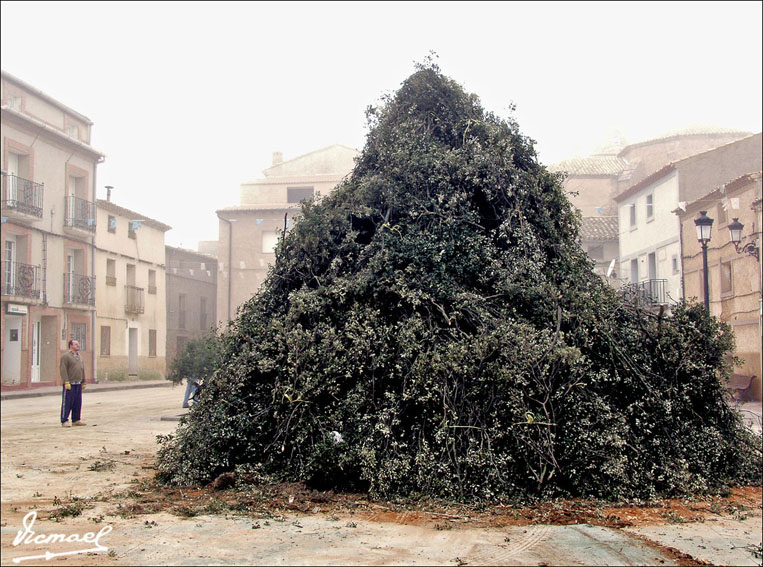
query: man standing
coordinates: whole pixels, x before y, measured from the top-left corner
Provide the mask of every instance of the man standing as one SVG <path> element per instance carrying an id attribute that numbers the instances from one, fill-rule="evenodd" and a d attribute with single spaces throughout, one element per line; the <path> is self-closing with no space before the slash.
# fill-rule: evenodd
<path id="1" fill-rule="evenodd" d="M 85 388 L 85 377 L 84 364 L 79 354 L 80 346 L 78 341 L 71 339 L 68 344 L 69 349 L 62 357 L 60 363 L 60 373 L 63 383 L 61 417 L 62 427 L 69 427 L 69 414 L 71 413 L 73 425 L 78 427 L 87 425 L 80 420 L 82 403 L 82 392 Z"/>

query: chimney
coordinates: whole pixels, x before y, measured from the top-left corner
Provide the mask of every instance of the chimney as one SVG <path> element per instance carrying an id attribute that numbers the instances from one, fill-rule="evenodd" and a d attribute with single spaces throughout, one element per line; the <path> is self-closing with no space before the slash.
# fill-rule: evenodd
<path id="1" fill-rule="evenodd" d="M 105 186 L 106 190 L 107 188 L 107 194 L 106 199 L 109 203 L 110 202 L 111 196 L 111 191 L 113 188 L 113 186 Z"/>
<path id="2" fill-rule="evenodd" d="M 283 153 L 278 151 L 272 153 L 272 164 L 273 166 L 281 164 L 283 161 Z"/>

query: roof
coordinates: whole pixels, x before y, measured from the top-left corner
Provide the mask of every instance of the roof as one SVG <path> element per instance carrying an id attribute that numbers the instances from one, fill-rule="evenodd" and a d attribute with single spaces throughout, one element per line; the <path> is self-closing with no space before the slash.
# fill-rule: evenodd
<path id="1" fill-rule="evenodd" d="M 216 257 L 195 250 L 179 247 L 169 245 L 165 245 L 165 250 L 166 250 L 172 253 L 176 253 L 190 256 L 194 256 L 207 261 L 216 263 L 218 261 Z"/>
<path id="2" fill-rule="evenodd" d="M 4 79 L 17 84 L 26 90 L 45 100 L 45 101 L 74 116 L 80 120 L 92 126 L 93 122 L 88 118 L 80 113 L 63 104 L 49 95 L 34 87 L 18 78 L 3 70 L 0 70 L 0 74 Z"/>
<path id="3" fill-rule="evenodd" d="M 693 214 L 695 211 L 707 206 L 703 203 L 719 201 L 731 192 L 744 188 L 755 182 L 759 182 L 763 176 L 763 172 L 758 171 L 748 173 L 740 176 L 732 180 L 721 186 L 715 188 L 708 193 L 686 204 L 684 210 L 678 209 L 672 211 L 677 213 L 681 216 L 688 214 Z"/>
<path id="4" fill-rule="evenodd" d="M 617 240 L 619 237 L 619 228 L 618 217 L 614 216 L 601 216 L 599 217 L 584 217 L 582 221 L 580 233 L 581 238 L 585 240 Z"/>
<path id="5" fill-rule="evenodd" d="M 743 131 L 735 129 L 721 127 L 708 125 L 693 125 L 683 128 L 670 130 L 653 138 L 626 145 L 624 149 L 639 145 L 653 143 L 659 141 L 663 141 L 671 138 L 689 136 L 735 135 L 742 137 L 747 137 L 753 134 L 753 132 Z"/>
<path id="6" fill-rule="evenodd" d="M 760 133 L 753 134 L 717 147 L 711 148 L 701 152 L 685 157 L 674 162 L 669 163 L 651 174 L 637 183 L 631 186 L 613 198 L 618 203 L 627 198 L 634 195 L 646 187 L 668 174 L 672 171 L 681 168 L 683 164 L 691 162 L 718 151 L 736 144 L 744 143 L 748 140 L 755 137 L 761 137 Z"/>
<path id="7" fill-rule="evenodd" d="M 614 201 L 619 203 L 621 201 L 635 194 L 660 179 L 664 177 L 669 173 L 676 169 L 675 163 L 671 162 L 655 172 L 649 175 L 640 181 L 619 194 L 613 197 Z"/>
<path id="8" fill-rule="evenodd" d="M 359 154 L 358 150 L 341 144 L 334 144 L 273 165 L 263 170 L 265 178 L 308 175 L 312 176 L 319 175 L 346 175 L 354 167 L 354 160 Z"/>
<path id="9" fill-rule="evenodd" d="M 284 211 L 301 210 L 301 204 L 299 203 L 287 204 L 289 205 L 279 204 L 262 204 L 240 205 L 236 205 L 222 208 L 215 211 L 218 217 L 220 213 L 248 213 L 260 211 Z"/>
<path id="10" fill-rule="evenodd" d="M 96 204 L 98 208 L 118 214 L 131 220 L 139 220 L 146 225 L 164 232 L 171 230 L 171 226 L 165 224 L 115 204 L 109 200 L 97 199 Z"/>
<path id="11" fill-rule="evenodd" d="M 572 175 L 617 175 L 629 166 L 628 161 L 617 156 L 604 154 L 605 155 L 595 155 L 584 158 L 575 158 L 564 160 L 548 166 L 548 169 L 553 172 L 566 172 Z"/>
<path id="12" fill-rule="evenodd" d="M 583 158 L 572 158 L 555 163 L 548 166 L 549 171 L 556 172 L 566 172 L 571 175 L 585 176 L 608 175 L 617 175 L 629 167 L 629 162 L 620 156 L 626 153 L 628 149 L 676 138 L 694 136 L 736 136 L 739 140 L 753 135 L 753 133 L 734 129 L 714 126 L 695 125 L 684 128 L 671 130 L 655 137 L 626 145 L 622 136 L 612 140 L 597 153 Z"/>

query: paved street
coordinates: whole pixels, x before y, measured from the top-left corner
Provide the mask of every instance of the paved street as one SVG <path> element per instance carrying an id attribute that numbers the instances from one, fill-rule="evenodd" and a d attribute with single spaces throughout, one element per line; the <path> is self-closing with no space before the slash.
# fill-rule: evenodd
<path id="1" fill-rule="evenodd" d="M 34 397 L 5 396 L 2 402 L 2 565 L 11 564 L 13 559 L 41 556 L 21 563 L 50 565 L 44 554 L 55 554 L 56 565 L 214 565 L 385 564 L 460 565 L 501 564 L 526 565 L 678 565 L 682 561 L 671 548 L 717 565 L 759 565 L 749 546 L 760 546 L 761 520 L 760 502 L 735 516 L 730 514 L 688 523 L 661 522 L 622 529 L 588 525 L 537 525 L 482 527 L 468 521 L 446 521 L 433 516 L 423 523 L 403 514 L 356 515 L 317 509 L 309 513 L 290 513 L 276 519 L 255 518 L 245 513 L 206 513 L 187 517 L 162 511 L 151 513 L 125 513 L 125 493 L 139 480 L 151 477 L 156 435 L 170 433 L 177 425 L 184 387 L 159 387 L 123 390 L 96 385 L 86 391 L 82 416 L 88 427 L 63 429 L 58 422 L 60 398 L 56 393 Z M 37 534 L 76 537 L 106 529 L 98 543 L 103 547 L 89 554 L 73 553 L 89 548 L 81 543 L 39 542 L 12 544 L 32 511 L 36 514 L 33 529 Z M 749 410 L 751 422 L 760 417 L 760 404 Z M 79 515 L 61 513 L 77 505 L 82 506 Z"/>

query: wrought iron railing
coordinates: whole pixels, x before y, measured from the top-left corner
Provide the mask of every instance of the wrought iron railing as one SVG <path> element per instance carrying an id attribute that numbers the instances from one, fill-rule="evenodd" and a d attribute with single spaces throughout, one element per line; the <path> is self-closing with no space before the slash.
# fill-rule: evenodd
<path id="1" fill-rule="evenodd" d="M 86 305 L 95 306 L 95 277 L 86 276 L 74 273 L 64 273 L 64 302 L 70 304 Z"/>
<path id="2" fill-rule="evenodd" d="M 73 196 L 69 196 L 66 200 L 66 212 L 65 223 L 67 227 L 71 227 L 95 233 L 96 229 L 96 207 L 95 203 Z"/>
<path id="3" fill-rule="evenodd" d="M 40 266 L 24 264 L 25 263 L 2 261 L 2 295 L 24 297 L 34 299 L 39 299 L 41 294 L 40 281 Z"/>
<path id="4" fill-rule="evenodd" d="M 125 305 L 125 312 L 140 314 L 144 313 L 145 308 L 144 301 L 144 289 L 142 288 L 131 285 L 125 285 L 125 292 L 126 296 Z"/>
<path id="5" fill-rule="evenodd" d="M 667 279 L 650 279 L 634 284 L 629 284 L 622 287 L 621 292 L 627 299 L 647 307 L 667 304 Z"/>
<path id="6" fill-rule="evenodd" d="M 3 177 L 2 208 L 6 210 L 13 210 L 28 215 L 42 218 L 43 214 L 43 196 L 44 188 L 43 184 L 37 183 L 13 174 L 9 174 Z"/>

